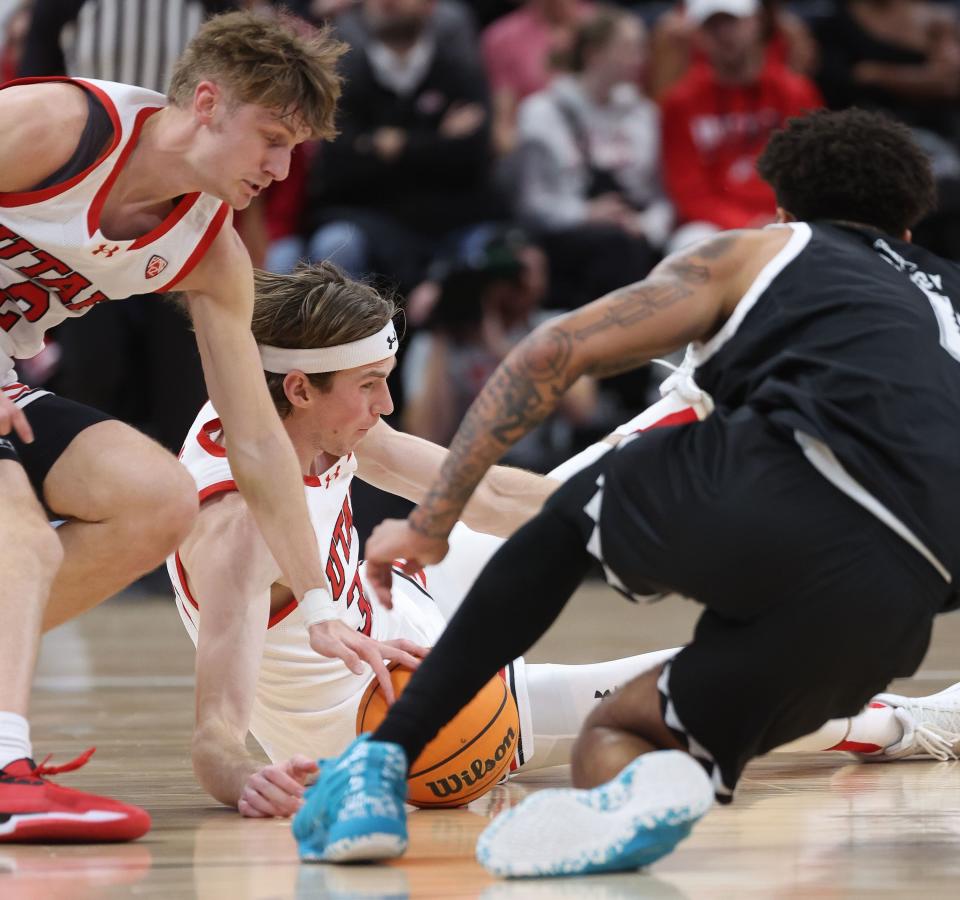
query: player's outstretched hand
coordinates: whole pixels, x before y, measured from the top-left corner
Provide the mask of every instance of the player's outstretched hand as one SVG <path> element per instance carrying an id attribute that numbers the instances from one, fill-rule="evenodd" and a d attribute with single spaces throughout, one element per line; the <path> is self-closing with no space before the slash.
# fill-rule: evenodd
<path id="1" fill-rule="evenodd" d="M 322 656 L 341 659 L 354 674 L 360 675 L 364 674 L 364 662 L 371 667 L 381 686 L 388 704 L 392 704 L 395 699 L 392 682 L 386 663 L 395 662 L 414 671 L 429 650 L 404 639 L 381 642 L 354 630 L 338 619 L 309 626 L 310 646 Z"/>
<path id="2" fill-rule="evenodd" d="M 238 810 L 244 817 L 290 817 L 300 809 L 306 783 L 318 770 L 317 762 L 302 755 L 297 755 L 282 763 L 266 765 L 248 777 L 238 802 Z"/>
<path id="3" fill-rule="evenodd" d="M 26 443 L 33 443 L 33 432 L 25 414 L 7 395 L 0 391 L 0 437 L 13 431 Z"/>
<path id="4" fill-rule="evenodd" d="M 440 562 L 447 554 L 449 547 L 446 538 L 430 538 L 413 529 L 408 520 L 386 519 L 374 529 L 365 546 L 366 575 L 381 604 L 387 608 L 392 608 L 392 567 L 398 567 L 411 576 L 421 571 L 424 566 Z"/>

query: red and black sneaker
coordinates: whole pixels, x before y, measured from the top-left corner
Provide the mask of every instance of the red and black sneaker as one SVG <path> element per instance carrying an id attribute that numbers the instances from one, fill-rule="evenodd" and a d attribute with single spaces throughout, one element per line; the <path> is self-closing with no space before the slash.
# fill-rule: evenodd
<path id="1" fill-rule="evenodd" d="M 108 798 L 60 786 L 46 780 L 46 776 L 77 769 L 84 765 L 95 750 L 91 748 L 75 760 L 62 766 L 46 766 L 46 759 L 38 766 L 29 758 L 16 759 L 0 771 L 0 842 L 70 842 L 85 843 L 131 841 L 147 833 L 151 824 L 149 814 L 143 809 Z"/>

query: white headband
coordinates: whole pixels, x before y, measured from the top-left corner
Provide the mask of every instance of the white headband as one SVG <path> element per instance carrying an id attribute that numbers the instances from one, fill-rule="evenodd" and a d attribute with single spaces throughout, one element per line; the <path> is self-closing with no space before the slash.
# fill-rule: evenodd
<path id="1" fill-rule="evenodd" d="M 283 374 L 296 370 L 306 373 L 324 373 L 350 369 L 369 364 L 396 354 L 398 342 L 393 322 L 389 321 L 380 332 L 353 342 L 332 347 L 305 349 L 287 349 L 260 344 L 259 349 L 263 367 L 268 372 Z"/>

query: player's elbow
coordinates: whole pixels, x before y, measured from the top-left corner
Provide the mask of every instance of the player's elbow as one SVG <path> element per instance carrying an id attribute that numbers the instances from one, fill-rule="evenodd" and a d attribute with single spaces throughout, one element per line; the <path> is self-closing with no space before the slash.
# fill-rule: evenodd
<path id="1" fill-rule="evenodd" d="M 222 729 L 198 724 L 194 732 L 191 743 L 191 760 L 194 773 L 198 783 L 205 792 L 222 804 L 236 808 L 240 795 L 238 787 L 230 783 L 230 779 L 224 777 L 223 761 L 227 753 L 222 740 Z"/>
<path id="2" fill-rule="evenodd" d="M 554 389 L 566 390 L 583 372 L 584 359 L 575 336 L 566 325 L 563 319 L 547 321 L 535 329 L 522 343 L 518 348 L 521 354 L 523 369 L 534 382 L 552 384 Z"/>

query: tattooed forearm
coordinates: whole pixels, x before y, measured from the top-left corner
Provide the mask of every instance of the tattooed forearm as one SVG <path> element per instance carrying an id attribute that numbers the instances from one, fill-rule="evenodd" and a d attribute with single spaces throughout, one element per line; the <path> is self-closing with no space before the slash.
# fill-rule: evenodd
<path id="1" fill-rule="evenodd" d="M 650 358 L 647 353 L 628 356 L 622 356 L 615 359 L 598 362 L 587 368 L 585 374 L 601 379 L 631 371 L 649 362 Z"/>
<path id="2" fill-rule="evenodd" d="M 543 421 L 555 408 L 569 385 L 580 374 L 571 370 L 572 337 L 561 328 L 550 328 L 535 333 L 515 349 L 494 373 L 468 411 L 452 443 L 438 479 L 409 520 L 412 528 L 430 537 L 445 537 L 456 522 L 470 497 L 487 471 L 509 447 Z"/>
<path id="3" fill-rule="evenodd" d="M 709 291 L 714 272 L 710 263 L 726 253 L 738 239 L 735 235 L 724 235 L 699 245 L 692 252 L 667 259 L 646 281 L 620 289 L 549 327 L 539 329 L 524 341 L 502 362 L 468 411 L 454 439 L 438 479 L 409 519 L 412 528 L 432 538 L 446 538 L 483 476 L 511 445 L 538 425 L 555 409 L 561 396 L 584 371 L 602 377 L 635 368 L 649 359 L 649 351 L 667 342 L 696 335 L 701 322 L 693 305 L 689 314 L 674 316 L 667 327 L 638 325 L 702 291 Z"/>

